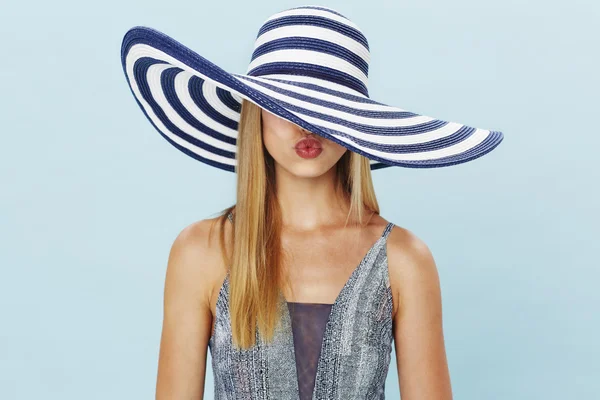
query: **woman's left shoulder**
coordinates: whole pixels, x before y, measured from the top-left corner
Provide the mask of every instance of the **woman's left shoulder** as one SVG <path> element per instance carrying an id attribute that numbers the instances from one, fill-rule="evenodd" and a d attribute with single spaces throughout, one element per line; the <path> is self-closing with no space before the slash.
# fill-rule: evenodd
<path id="1" fill-rule="evenodd" d="M 387 243 L 388 252 L 396 259 L 411 259 L 413 263 L 421 264 L 428 261 L 431 256 L 431 252 L 428 246 L 423 239 L 407 228 L 399 225 L 390 220 L 385 223 L 391 223 L 393 226 L 388 234 Z"/>
<path id="2" fill-rule="evenodd" d="M 431 267 L 432 258 L 432 254 L 428 246 L 423 239 L 407 228 L 400 225 L 379 215 L 372 219 L 371 223 L 376 231 L 380 231 L 389 224 L 393 225 L 387 235 L 386 246 L 388 257 L 392 259 L 393 267 L 398 268 L 404 267 L 407 268 L 424 268 Z"/>
<path id="3" fill-rule="evenodd" d="M 432 253 L 425 241 L 410 230 L 405 227 L 400 226 L 392 222 L 393 226 L 387 237 L 386 250 L 388 262 L 388 270 L 390 281 L 390 285 L 400 303 L 412 294 L 418 296 L 423 295 L 432 290 L 439 290 L 439 279 L 436 264 Z"/>

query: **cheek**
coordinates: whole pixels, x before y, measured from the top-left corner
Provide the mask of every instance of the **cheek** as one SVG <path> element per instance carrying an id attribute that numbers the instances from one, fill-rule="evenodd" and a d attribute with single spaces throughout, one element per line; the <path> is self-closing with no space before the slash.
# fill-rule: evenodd
<path id="1" fill-rule="evenodd" d="M 334 158 L 338 159 L 338 160 L 343 156 L 346 151 L 349 151 L 345 147 L 334 142 L 328 140 L 329 148 L 331 148 L 331 152 L 334 153 Z"/>
<path id="2" fill-rule="evenodd" d="M 263 128 L 263 141 L 266 148 L 269 153 L 273 158 L 278 159 L 279 154 L 284 153 L 292 147 L 297 134 L 283 127 L 279 128 Z"/>
<path id="3" fill-rule="evenodd" d="M 262 113 L 262 127 L 263 141 L 267 149 L 271 155 L 279 149 L 284 148 L 286 143 L 291 143 L 297 134 L 281 119 L 263 110 Z"/>

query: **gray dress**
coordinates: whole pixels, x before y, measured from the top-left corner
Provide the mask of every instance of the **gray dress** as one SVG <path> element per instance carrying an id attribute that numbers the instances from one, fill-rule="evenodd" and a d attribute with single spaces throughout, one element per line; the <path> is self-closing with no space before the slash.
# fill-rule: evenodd
<path id="1" fill-rule="evenodd" d="M 229 274 L 227 274 L 218 294 L 214 332 L 209 341 L 214 379 L 215 400 L 378 400 L 385 399 L 385 384 L 390 362 L 393 338 L 392 331 L 392 297 L 387 266 L 386 239 L 394 224 L 388 223 L 380 237 L 370 249 L 350 276 L 333 304 L 299 303 L 286 302 L 284 297 L 280 294 L 280 309 L 283 317 L 278 325 L 272 342 L 266 343 L 256 331 L 256 345 L 249 349 L 242 350 L 233 348 L 228 304 L 229 288 Z"/>

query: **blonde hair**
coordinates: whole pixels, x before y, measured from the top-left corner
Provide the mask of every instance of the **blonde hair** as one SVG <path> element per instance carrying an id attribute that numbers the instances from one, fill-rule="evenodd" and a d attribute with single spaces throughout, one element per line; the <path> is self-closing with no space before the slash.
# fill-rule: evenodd
<path id="1" fill-rule="evenodd" d="M 224 210 L 218 220 L 221 227 L 220 245 L 224 260 L 229 267 L 229 305 L 233 342 L 238 348 L 247 349 L 256 344 L 256 327 L 265 341 L 271 341 L 279 318 L 279 305 L 280 287 L 287 279 L 283 272 L 283 253 L 280 240 L 281 218 L 275 190 L 275 176 L 274 161 L 263 145 L 261 107 L 244 99 L 242 104 L 237 143 L 237 203 Z M 353 220 L 362 225 L 365 210 L 379 214 L 379 208 L 373 186 L 369 159 L 351 151 L 347 151 L 336 164 L 336 188 L 351 205 L 346 221 Z M 232 231 L 231 255 L 226 252 L 224 232 L 227 216 L 232 211 L 235 222 Z"/>

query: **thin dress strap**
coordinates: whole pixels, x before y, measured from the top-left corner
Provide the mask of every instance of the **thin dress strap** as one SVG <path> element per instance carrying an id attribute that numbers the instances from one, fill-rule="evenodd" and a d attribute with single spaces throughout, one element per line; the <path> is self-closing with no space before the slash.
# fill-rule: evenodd
<path id="1" fill-rule="evenodd" d="M 386 227 L 385 228 L 383 233 L 382 234 L 383 238 L 387 238 L 387 237 L 391 231 L 394 226 L 394 223 L 390 222 L 388 222 Z"/>

